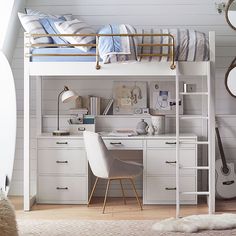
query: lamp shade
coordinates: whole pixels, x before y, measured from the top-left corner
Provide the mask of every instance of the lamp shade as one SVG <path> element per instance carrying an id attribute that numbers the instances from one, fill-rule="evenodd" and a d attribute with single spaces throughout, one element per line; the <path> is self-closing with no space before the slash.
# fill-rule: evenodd
<path id="1" fill-rule="evenodd" d="M 61 100 L 64 104 L 65 103 L 75 100 L 78 96 L 75 92 L 71 90 L 69 90 L 65 91 L 62 95 Z"/>

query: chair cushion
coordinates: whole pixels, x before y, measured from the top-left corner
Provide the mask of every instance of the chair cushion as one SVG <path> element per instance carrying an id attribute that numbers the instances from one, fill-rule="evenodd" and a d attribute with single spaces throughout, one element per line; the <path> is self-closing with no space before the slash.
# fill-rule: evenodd
<path id="1" fill-rule="evenodd" d="M 114 159 L 114 160 L 110 169 L 109 174 L 109 178 L 133 178 L 138 176 L 142 174 L 143 168 L 143 166 L 138 163 L 130 162 L 123 161 L 119 159 Z"/>

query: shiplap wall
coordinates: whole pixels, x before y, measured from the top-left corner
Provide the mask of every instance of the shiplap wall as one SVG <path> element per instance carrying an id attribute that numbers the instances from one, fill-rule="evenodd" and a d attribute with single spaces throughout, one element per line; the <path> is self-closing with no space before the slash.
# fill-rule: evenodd
<path id="1" fill-rule="evenodd" d="M 144 1 L 138 0 L 52 0 L 28 0 L 27 7 L 57 14 L 64 13 L 71 13 L 90 24 L 97 29 L 105 24 L 112 23 L 128 23 L 133 25 L 138 28 L 172 28 L 176 27 L 196 29 L 207 33 L 211 30 L 216 31 L 216 85 L 215 89 L 216 93 L 216 112 L 220 115 L 219 119 L 220 129 L 226 149 L 226 155 L 233 160 L 236 153 L 235 141 L 236 135 L 236 115 L 236 100 L 228 95 L 224 86 L 224 75 L 228 66 L 236 55 L 236 32 L 231 29 L 226 23 L 224 15 L 219 15 L 215 8 L 215 0 L 148 0 Z M 57 81 L 53 78 L 47 79 L 46 77 L 43 83 L 43 109 L 44 115 L 48 114 L 52 115 L 56 113 L 56 98 L 57 94 L 65 84 L 76 90 L 80 95 L 93 94 L 107 98 L 111 97 L 112 82 L 117 78 L 111 78 L 107 79 L 101 78 L 78 80 L 75 78 L 63 78 Z M 23 123 L 22 119 L 23 109 L 23 31 L 21 28 L 15 51 L 12 65 L 17 90 L 18 126 L 16 156 L 11 194 L 22 194 L 23 186 L 22 182 L 23 178 Z M 201 99 L 189 99 L 185 101 L 185 111 L 188 113 L 198 113 L 201 109 Z M 190 131 L 190 127 L 195 127 L 192 131 L 201 136 L 202 131 L 198 123 L 186 123 L 184 127 L 184 131 Z M 35 129 L 34 122 L 32 122 L 32 153 L 33 165 L 36 166 L 35 155 Z M 55 117 L 51 116 L 45 116 L 45 125 L 52 124 L 45 128 L 52 130 L 55 125 Z M 32 77 L 32 114 L 35 114 L 35 82 Z M 199 90 L 203 86 L 201 81 L 193 80 L 197 83 Z M 62 109 L 65 113 L 69 105 L 62 105 Z M 145 80 L 148 78 L 140 78 L 140 80 Z M 105 120 L 103 124 L 109 124 Z M 33 175 L 36 169 L 33 168 Z M 100 122 L 101 127 L 103 127 L 102 123 Z"/>

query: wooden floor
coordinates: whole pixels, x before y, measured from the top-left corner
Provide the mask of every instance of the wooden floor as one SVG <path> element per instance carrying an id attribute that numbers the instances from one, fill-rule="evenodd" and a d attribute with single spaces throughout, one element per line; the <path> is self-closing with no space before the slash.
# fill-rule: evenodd
<path id="1" fill-rule="evenodd" d="M 24 219 L 51 219 L 64 220 L 62 219 L 81 220 L 150 220 L 163 219 L 171 217 L 175 217 L 175 206 L 165 205 L 143 205 L 143 211 L 141 211 L 137 204 L 136 200 L 133 198 L 127 198 L 127 205 L 124 205 L 122 198 L 108 198 L 107 206 L 105 214 L 102 214 L 102 198 L 95 198 L 92 203 L 90 207 L 88 207 L 85 205 L 35 205 L 32 211 L 28 212 L 23 212 L 23 199 L 20 197 L 11 197 L 10 199 L 15 207 L 16 213 L 17 218 Z M 197 205 L 183 206 L 181 208 L 181 216 L 196 214 L 202 214 L 207 213 L 208 209 L 206 204 L 201 203 Z"/>

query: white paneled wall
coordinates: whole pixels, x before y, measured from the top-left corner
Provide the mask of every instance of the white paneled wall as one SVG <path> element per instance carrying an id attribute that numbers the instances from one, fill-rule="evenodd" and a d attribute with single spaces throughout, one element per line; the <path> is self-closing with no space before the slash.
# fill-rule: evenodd
<path id="1" fill-rule="evenodd" d="M 229 65 L 236 54 L 236 33 L 227 25 L 223 14 L 219 15 L 215 8 L 215 0 L 147 0 L 145 1 L 137 0 L 49 0 L 28 0 L 27 7 L 53 13 L 72 13 L 93 26 L 98 30 L 103 24 L 114 23 L 128 23 L 133 25 L 138 28 L 177 28 L 175 27 L 196 29 L 207 33 L 211 30 L 216 31 L 216 112 L 221 115 L 219 119 L 220 129 L 226 149 L 226 155 L 231 159 L 236 159 L 236 146 L 234 140 L 236 137 L 236 116 L 228 116 L 236 113 L 236 100 L 229 95 L 224 86 L 224 75 Z M 55 78 L 45 78 L 43 84 L 43 111 L 44 115 L 52 115 L 56 113 L 56 97 L 58 92 L 62 89 L 65 84 L 76 90 L 79 94 L 84 95 L 92 94 L 108 98 L 112 96 L 112 82 L 118 78 L 110 78 L 106 79 L 102 78 L 83 78 L 83 80 L 77 80 L 74 78 L 63 78 L 56 82 Z M 18 130 L 16 156 L 13 185 L 11 191 L 12 194 L 22 194 L 23 164 L 22 140 L 23 136 L 22 122 L 23 106 L 23 30 L 20 30 L 19 36 L 15 50 L 12 66 L 15 78 L 17 93 L 17 105 L 19 118 L 18 123 Z M 186 113 L 199 113 L 202 107 L 201 103 L 201 99 L 189 99 L 185 101 L 185 109 Z M 191 131 L 201 135 L 202 131 L 199 123 L 186 122 L 182 124 L 184 132 Z M 52 130 L 56 121 L 54 116 L 45 116 L 45 130 Z M 98 127 L 107 129 L 109 125 L 113 126 L 119 124 L 116 120 L 110 119 L 105 122 L 98 120 Z M 32 114 L 35 114 L 35 82 L 32 77 Z M 32 123 L 33 127 L 32 132 L 32 159 L 35 159 L 35 130 L 34 123 Z M 197 84 L 199 91 L 203 86 L 201 80 L 190 80 Z M 63 114 L 71 104 L 66 105 L 62 105 Z M 169 119 L 170 129 L 174 129 L 173 120 Z M 147 80 L 147 78 L 130 78 L 133 80 Z M 162 78 L 149 78 L 148 81 L 156 79 L 164 79 Z M 32 164 L 36 165 L 35 160 Z M 122 78 L 124 81 L 128 78 Z"/>

